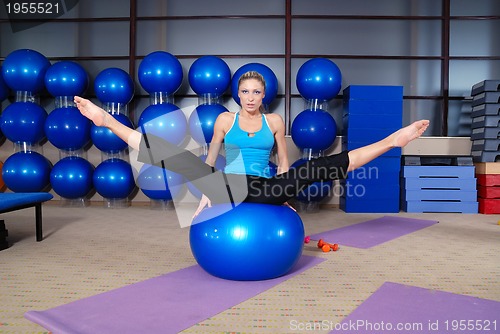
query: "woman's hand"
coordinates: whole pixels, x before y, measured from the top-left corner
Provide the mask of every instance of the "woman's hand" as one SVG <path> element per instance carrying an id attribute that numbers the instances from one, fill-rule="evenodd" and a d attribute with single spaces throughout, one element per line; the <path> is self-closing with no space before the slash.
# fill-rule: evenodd
<path id="1" fill-rule="evenodd" d="M 207 196 L 203 195 L 202 196 L 199 205 L 193 216 L 193 220 L 205 207 L 212 207 L 210 199 Z"/>

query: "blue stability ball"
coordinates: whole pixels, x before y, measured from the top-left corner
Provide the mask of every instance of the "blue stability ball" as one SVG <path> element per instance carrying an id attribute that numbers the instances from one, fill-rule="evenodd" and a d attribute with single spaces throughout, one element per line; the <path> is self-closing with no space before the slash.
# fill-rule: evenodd
<path id="1" fill-rule="evenodd" d="M 70 151 L 78 150 L 84 147 L 90 140 L 90 135 L 91 123 L 87 118 L 82 115 L 76 107 L 67 107 L 63 108 L 57 108 L 50 112 L 45 122 L 45 133 L 49 141 L 58 149 Z"/>
<path id="2" fill-rule="evenodd" d="M 134 84 L 128 73 L 121 69 L 117 68 L 109 68 L 100 72 L 95 79 L 94 84 L 94 88 L 97 98 L 103 103 L 114 103 L 127 104 L 132 100 L 134 93 Z"/>
<path id="3" fill-rule="evenodd" d="M 288 207 L 263 204 L 243 203 L 232 209 L 230 204 L 215 205 L 202 211 L 193 221 L 190 231 L 190 244 L 192 252 L 197 262 L 204 270 L 213 275 L 221 278 L 233 280 L 262 280 L 275 278 L 288 273 L 298 261 L 302 253 L 304 238 L 304 227 L 298 214 Z"/>
<path id="4" fill-rule="evenodd" d="M 170 53 L 162 51 L 156 51 L 147 55 L 140 63 L 138 71 L 138 78 L 141 85 L 150 95 L 156 92 L 161 92 L 169 95 L 173 94 L 178 90 L 182 83 L 183 77 L 183 71 L 182 66 L 178 59 Z"/>
<path id="5" fill-rule="evenodd" d="M 28 49 L 22 49 L 11 52 L 5 59 L 2 66 L 2 71 L 3 77 L 7 85 L 14 91 L 27 91 L 36 94 L 43 90 L 44 86 L 44 80 L 46 72 L 50 66 L 49 60 L 42 54 L 36 51 Z"/>
<path id="6" fill-rule="evenodd" d="M 2 169 L 2 176 L 5 183 L 10 190 L 14 192 L 37 192 L 44 191 L 49 184 L 50 180 L 51 162 L 37 152 L 30 151 L 28 152 L 17 152 L 10 156 L 5 162 Z"/>
<path id="7" fill-rule="evenodd" d="M 139 119 L 138 123 L 140 131 L 160 137 L 173 144 L 178 145 L 183 142 L 187 134 L 187 120 L 185 115 L 182 110 L 175 105 L 170 103 L 164 103 L 166 104 L 149 105 L 142 113 Z"/>
<path id="8" fill-rule="evenodd" d="M 64 198 L 71 199 L 83 198 L 90 192 L 93 186 L 92 179 L 94 168 L 88 161 L 80 157 L 66 157 L 57 162 L 52 169 L 50 176 L 50 182 L 54 191 L 60 196 Z"/>
<path id="9" fill-rule="evenodd" d="M 203 197 L 201 192 L 194 184 L 189 181 L 186 182 L 187 186 L 187 187 L 191 194 L 198 198 L 199 198 Z M 226 165 L 226 160 L 224 156 L 220 155 L 218 155 L 215 162 L 215 168 L 218 170 L 224 170 L 224 169 Z M 199 158 L 204 162 L 206 161 L 207 155 L 201 155 Z"/>
<path id="10" fill-rule="evenodd" d="M 305 189 L 299 192 L 295 198 L 302 202 L 318 202 L 329 196 L 331 191 L 333 187 L 333 181 L 329 180 L 330 181 L 315 182 Z M 299 159 L 291 165 L 291 168 L 295 168 L 300 165 L 308 161 L 304 159 Z"/>
<path id="11" fill-rule="evenodd" d="M 2 114 L 1 121 L 1 129 L 5 136 L 11 141 L 15 143 L 25 142 L 29 144 L 35 144 L 42 140 L 45 136 L 44 129 L 44 125 L 47 117 L 47 113 L 40 105 L 29 102 L 15 102 L 6 107 Z"/>
<path id="12" fill-rule="evenodd" d="M 315 58 L 307 61 L 299 68 L 296 79 L 297 88 L 302 97 L 308 100 L 318 100 L 325 101 L 330 100 L 337 96 L 341 88 L 342 80 L 341 72 L 337 65 L 329 59 L 323 58 Z"/>
<path id="13" fill-rule="evenodd" d="M 62 61 L 52 65 L 47 71 L 45 75 L 45 85 L 49 93 L 54 96 L 70 96 L 81 95 L 87 89 L 89 81 L 88 75 L 82 66 L 75 62 L 69 61 Z"/>
<path id="14" fill-rule="evenodd" d="M 90 132 L 90 136 L 94 145 L 101 151 L 108 153 L 117 153 L 127 148 L 128 144 L 117 136 L 112 131 L 105 127 L 96 126 L 95 124 L 91 124 Z M 133 124 L 130 119 L 126 115 L 122 114 L 113 114 L 112 116 L 118 121 L 122 124 L 130 128 L 133 128 Z"/>
<path id="15" fill-rule="evenodd" d="M 10 90 L 5 81 L 3 78 L 2 71 L 2 67 L 0 67 L 0 102 L 4 101 L 9 95 L 9 92 Z"/>
<path id="16" fill-rule="evenodd" d="M 147 164 L 144 164 L 140 170 L 137 179 L 137 183 L 142 192 L 149 198 L 153 200 L 158 200 L 169 201 L 176 197 L 180 192 L 184 183 L 184 179 L 182 175 L 173 172 L 159 167 Z"/>
<path id="17" fill-rule="evenodd" d="M 210 94 L 213 97 L 220 97 L 227 89 L 231 81 L 231 73 L 227 64 L 220 58 L 213 56 L 204 56 L 194 61 L 189 70 L 188 75 L 189 84 L 195 93 L 202 96 Z"/>
<path id="18" fill-rule="evenodd" d="M 217 118 L 221 113 L 228 111 L 225 107 L 219 104 L 203 104 L 205 105 L 200 105 L 195 109 L 194 109 L 189 118 L 189 125 L 190 133 L 192 137 L 198 144 L 203 145 L 211 142 L 213 136 L 214 130 L 214 125 Z"/>
<path id="19" fill-rule="evenodd" d="M 231 90 L 232 96 L 236 103 L 240 104 L 240 100 L 238 96 L 238 82 L 241 76 L 245 73 L 249 71 L 257 71 L 263 76 L 266 83 L 266 87 L 265 96 L 263 100 L 263 105 L 269 105 L 273 101 L 277 94 L 278 88 L 278 81 L 276 76 L 270 68 L 265 65 L 258 63 L 249 63 L 239 68 L 234 74 L 231 83 Z"/>
<path id="20" fill-rule="evenodd" d="M 298 114 L 292 123 L 291 132 L 292 139 L 297 147 L 301 149 L 311 149 L 314 153 L 328 149 L 334 142 L 336 138 L 337 126 L 334 118 L 329 113 L 322 110 L 315 110 L 307 109 Z"/>
<path id="21" fill-rule="evenodd" d="M 93 184 L 98 194 L 107 199 L 125 199 L 131 194 L 135 187 L 135 184 L 131 166 L 128 162 L 120 159 L 113 158 L 104 161 L 96 167 L 93 176 Z"/>

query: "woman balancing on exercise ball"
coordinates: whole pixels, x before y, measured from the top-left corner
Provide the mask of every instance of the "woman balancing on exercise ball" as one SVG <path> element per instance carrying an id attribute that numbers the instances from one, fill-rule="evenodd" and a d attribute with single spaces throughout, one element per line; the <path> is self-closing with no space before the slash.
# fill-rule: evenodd
<path id="1" fill-rule="evenodd" d="M 238 93 L 242 110 L 236 113 L 225 112 L 218 117 L 214 126 L 214 134 L 205 163 L 192 153 L 148 133 L 142 127 L 141 132 L 128 128 L 117 121 L 109 114 L 88 100 L 76 96 L 74 100 L 81 113 L 99 126 L 105 126 L 139 152 L 138 161 L 158 166 L 183 175 L 190 181 L 204 194 L 195 215 L 213 203 L 231 203 L 235 205 L 244 202 L 282 205 L 306 187 L 315 182 L 346 178 L 348 172 L 360 167 L 395 147 L 403 147 L 413 140 L 421 136 L 429 124 L 429 120 L 420 120 L 393 133 L 384 139 L 369 145 L 350 151 L 345 151 L 338 154 L 317 158 L 289 170 L 285 137 L 284 122 L 279 115 L 262 113 L 262 103 L 265 93 L 265 80 L 258 72 L 250 71 L 241 76 L 238 83 Z M 269 155 L 275 143 L 279 160 L 277 173 L 274 177 L 268 174 Z M 213 167 L 220 148 L 224 141 L 227 165 L 224 171 L 218 171 Z"/>

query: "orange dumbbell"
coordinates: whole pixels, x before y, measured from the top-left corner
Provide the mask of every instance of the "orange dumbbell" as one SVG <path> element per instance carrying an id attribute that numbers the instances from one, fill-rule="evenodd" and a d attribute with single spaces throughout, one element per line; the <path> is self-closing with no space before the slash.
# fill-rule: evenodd
<path id="1" fill-rule="evenodd" d="M 323 252 L 336 251 L 339 249 L 339 245 L 337 244 L 332 244 L 324 242 L 322 239 L 320 239 L 317 244 L 318 248 L 322 249 Z"/>

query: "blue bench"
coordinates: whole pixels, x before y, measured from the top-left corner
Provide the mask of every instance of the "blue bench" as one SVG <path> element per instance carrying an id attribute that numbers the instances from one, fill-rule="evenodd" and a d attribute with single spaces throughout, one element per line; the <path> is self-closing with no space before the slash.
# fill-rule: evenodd
<path id="1" fill-rule="evenodd" d="M 10 212 L 27 208 L 34 207 L 35 209 L 36 238 L 37 241 L 43 241 L 42 222 L 42 203 L 49 200 L 53 198 L 52 194 L 44 192 L 38 192 L 36 193 L 0 193 L 0 214 Z"/>

